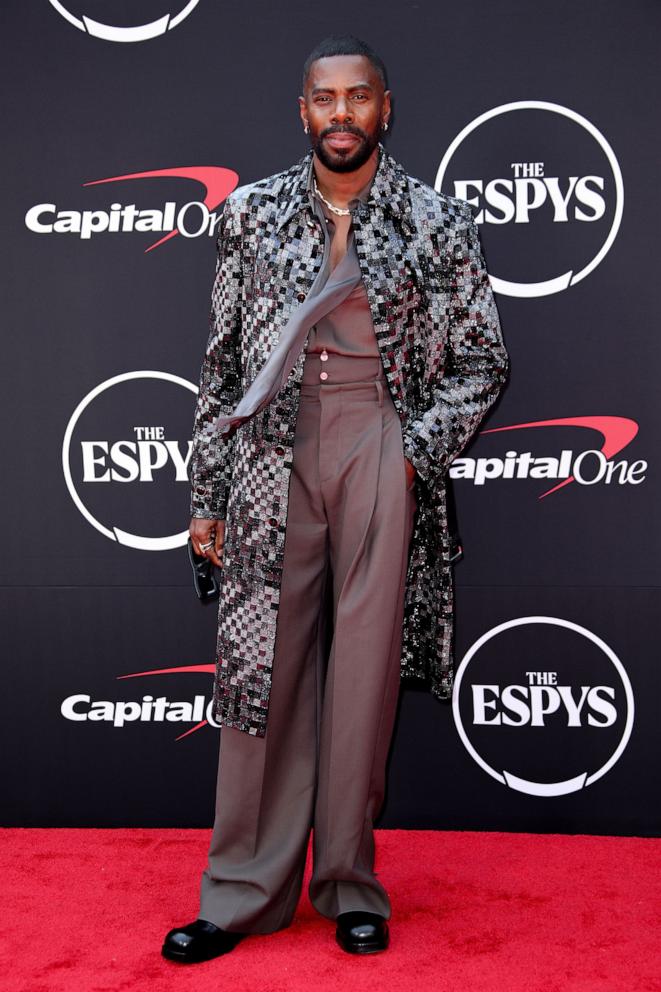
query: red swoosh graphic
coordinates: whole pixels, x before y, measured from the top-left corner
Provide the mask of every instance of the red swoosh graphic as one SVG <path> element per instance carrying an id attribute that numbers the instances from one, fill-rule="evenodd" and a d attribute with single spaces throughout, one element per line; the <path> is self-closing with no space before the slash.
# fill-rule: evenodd
<path id="1" fill-rule="evenodd" d="M 200 665 L 184 666 L 143 671 L 144 672 L 133 673 L 122 676 L 117 676 L 118 679 L 123 679 L 151 675 L 177 673 L 190 672 L 198 672 L 214 673 L 215 669 L 215 664 L 198 664 Z"/>
<path id="2" fill-rule="evenodd" d="M 635 438 L 639 429 L 636 422 L 628 418 L 609 416 L 588 416 L 590 417 L 563 418 L 524 423 L 485 430 L 479 433 L 484 434 L 530 428 L 556 426 L 570 426 L 588 428 L 597 431 L 602 434 L 603 442 L 601 449 L 602 454 L 609 459 L 622 450 Z M 542 494 L 537 498 L 542 499 L 574 481 L 574 476 L 570 477 Z"/>
<path id="3" fill-rule="evenodd" d="M 188 179 L 200 183 L 205 189 L 204 205 L 212 212 L 237 186 L 239 179 L 238 174 L 232 170 L 224 168 L 211 166 L 200 166 L 154 170 L 123 175 L 87 182 L 82 186 L 88 186 L 126 180 L 163 177 L 171 177 Z M 173 230 L 158 241 L 145 249 L 145 253 L 149 252 L 178 234 L 178 230 Z"/>
<path id="4" fill-rule="evenodd" d="M 158 669 L 129 674 L 122 676 L 117 676 L 118 679 L 123 679 L 154 675 L 177 673 L 206 673 L 213 674 L 216 668 L 215 664 L 199 664 L 190 666 L 180 666 L 169 668 Z M 208 721 L 205 719 L 174 739 L 179 741 L 207 725 Z"/>

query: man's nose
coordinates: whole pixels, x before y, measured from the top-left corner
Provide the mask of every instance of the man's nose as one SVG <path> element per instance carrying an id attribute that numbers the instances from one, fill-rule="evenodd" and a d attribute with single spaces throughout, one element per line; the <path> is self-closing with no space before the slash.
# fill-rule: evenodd
<path id="1" fill-rule="evenodd" d="M 346 99 L 342 97 L 339 97 L 336 102 L 334 110 L 334 116 L 339 122 L 351 116 L 348 103 Z"/>

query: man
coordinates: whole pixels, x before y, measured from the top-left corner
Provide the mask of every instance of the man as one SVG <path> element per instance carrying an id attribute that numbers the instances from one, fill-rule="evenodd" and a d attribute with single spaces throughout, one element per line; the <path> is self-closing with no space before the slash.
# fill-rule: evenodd
<path id="1" fill-rule="evenodd" d="M 392 112 L 385 68 L 373 50 L 354 37 L 325 39 L 305 61 L 300 116 L 312 150 L 286 171 L 237 189 L 227 198 L 220 223 L 209 341 L 201 373 L 190 468 L 192 488 L 190 532 L 195 550 L 222 568 L 214 704 L 221 727 L 215 819 L 207 869 L 203 872 L 199 918 L 166 934 L 163 955 L 182 962 L 201 961 L 230 951 L 245 934 L 271 933 L 290 924 L 299 900 L 310 832 L 313 827 L 313 870 L 308 894 L 315 909 L 336 923 L 336 942 L 351 954 L 383 951 L 389 943 L 390 900 L 374 871 L 374 821 L 383 803 L 386 767 L 401 677 L 427 678 L 433 695 L 447 699 L 452 687 L 451 643 L 452 591 L 444 479 L 451 460 L 468 442 L 505 381 L 509 363 L 470 205 L 408 176 L 381 143 Z"/>

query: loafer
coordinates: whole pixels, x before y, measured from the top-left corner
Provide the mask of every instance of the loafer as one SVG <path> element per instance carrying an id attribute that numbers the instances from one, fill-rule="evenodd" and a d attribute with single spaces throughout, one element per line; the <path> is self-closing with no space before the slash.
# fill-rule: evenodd
<path id="1" fill-rule="evenodd" d="M 184 927 L 174 928 L 167 933 L 161 951 L 163 956 L 171 960 L 183 963 L 195 963 L 209 960 L 232 950 L 245 934 L 226 931 L 209 922 L 202 919 L 198 919 Z"/>
<path id="2" fill-rule="evenodd" d="M 385 950 L 389 943 L 389 929 L 386 919 L 379 914 L 363 911 L 350 911 L 337 915 L 336 941 L 342 949 L 350 953 L 363 954 L 373 953 Z"/>

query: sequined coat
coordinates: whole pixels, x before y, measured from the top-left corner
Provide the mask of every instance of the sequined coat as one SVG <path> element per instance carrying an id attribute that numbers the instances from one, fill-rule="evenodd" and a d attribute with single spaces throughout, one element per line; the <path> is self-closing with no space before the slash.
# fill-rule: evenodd
<path id="1" fill-rule="evenodd" d="M 292 309 L 305 298 L 323 259 L 324 234 L 305 193 L 312 151 L 284 171 L 233 191 L 225 202 L 219 226 L 208 343 L 201 370 L 189 470 L 192 516 L 226 520 L 214 687 L 214 714 L 218 722 L 261 737 L 265 735 L 287 522 L 288 496 L 297 411 L 307 342 L 286 383 L 271 403 L 228 438 L 212 431 L 217 414 L 231 412 L 268 357 Z M 444 479 L 451 460 L 463 449 L 498 394 L 507 376 L 508 358 L 472 212 L 467 202 L 441 194 L 407 173 L 381 144 L 378 167 L 367 199 L 354 212 L 355 241 L 386 377 L 402 428 L 405 454 L 417 470 L 417 507 L 407 572 L 401 667 L 402 678 L 424 678 L 433 696 L 447 699 L 452 689 L 452 620 L 453 600 Z"/>

